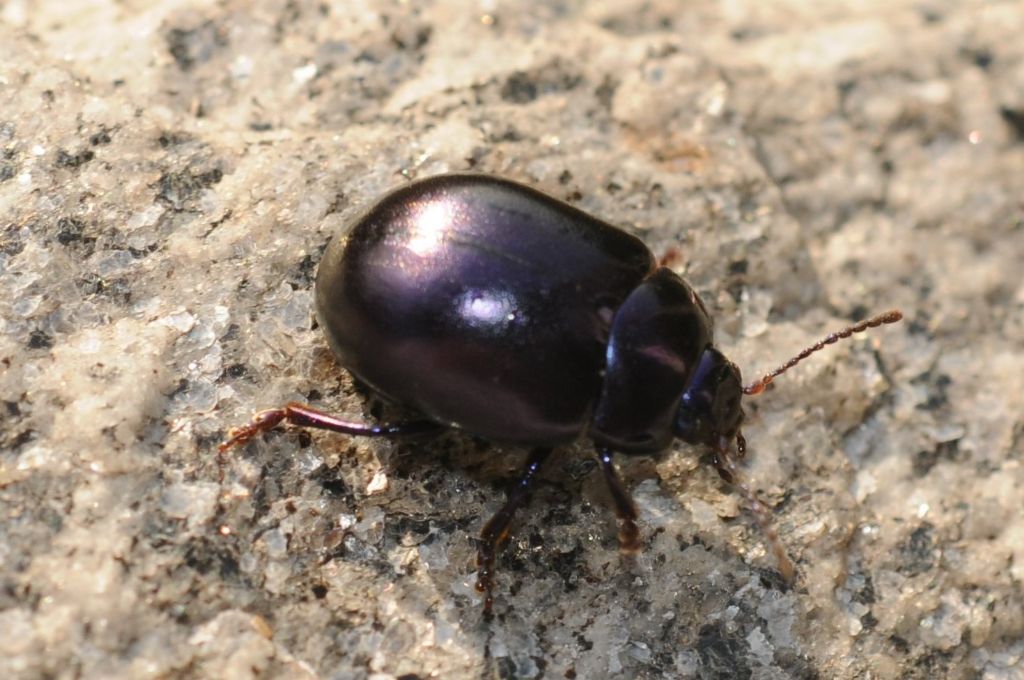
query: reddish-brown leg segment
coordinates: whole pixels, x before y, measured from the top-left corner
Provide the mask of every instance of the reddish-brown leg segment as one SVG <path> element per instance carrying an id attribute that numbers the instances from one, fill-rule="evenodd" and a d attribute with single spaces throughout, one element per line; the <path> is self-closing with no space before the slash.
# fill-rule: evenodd
<path id="1" fill-rule="evenodd" d="M 641 548 L 638 527 L 636 523 L 638 514 L 634 501 L 619 477 L 613 463 L 611 450 L 599 448 L 596 454 L 614 503 L 617 517 L 621 520 L 620 530 L 618 535 L 620 547 L 623 553 L 637 553 Z"/>
<path id="2" fill-rule="evenodd" d="M 434 432 L 444 428 L 439 423 L 423 420 L 387 425 L 372 425 L 344 420 L 300 403 L 292 402 L 283 407 L 260 412 L 255 415 L 250 424 L 229 431 L 229 438 L 220 445 L 219 449 L 221 453 L 245 443 L 261 433 L 268 431 L 282 423 L 303 427 L 322 429 L 355 436 L 376 437 L 397 437 L 412 436 Z"/>
<path id="3" fill-rule="evenodd" d="M 508 536 L 510 523 L 516 511 L 527 502 L 535 479 L 540 468 L 551 452 L 551 448 L 538 448 L 531 451 L 518 480 L 509 492 L 507 502 L 486 524 L 481 531 L 477 560 L 478 574 L 475 588 L 484 595 L 484 614 L 489 617 L 493 603 L 494 565 L 497 550 Z"/>

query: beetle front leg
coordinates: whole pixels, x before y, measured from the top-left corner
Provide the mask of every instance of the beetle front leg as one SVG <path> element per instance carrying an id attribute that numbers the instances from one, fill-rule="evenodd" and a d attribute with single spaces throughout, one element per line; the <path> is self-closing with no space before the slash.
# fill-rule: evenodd
<path id="1" fill-rule="evenodd" d="M 775 556 L 779 571 L 787 584 L 792 584 L 795 577 L 795 567 L 775 529 L 772 520 L 772 514 L 767 505 L 760 499 L 738 467 L 729 450 L 729 440 L 723 437 L 713 452 L 712 461 L 722 479 L 736 488 L 741 494 L 759 526 Z M 746 450 L 746 443 L 741 434 L 737 434 L 737 441 L 739 449 L 739 456 L 742 457 Z"/>
<path id="2" fill-rule="evenodd" d="M 254 415 L 251 422 L 244 426 L 231 429 L 227 440 L 220 444 L 219 451 L 223 453 L 236 446 L 242 445 L 257 436 L 272 429 L 283 422 L 291 425 L 327 430 L 355 436 L 378 437 L 395 437 L 412 436 L 434 432 L 443 428 L 439 423 L 423 420 L 386 425 L 376 425 L 347 421 L 297 402 L 291 402 L 280 408 L 265 410 Z"/>
<path id="3" fill-rule="evenodd" d="M 610 449 L 598 448 L 597 457 L 601 467 L 615 506 L 616 515 L 621 521 L 618 537 L 621 551 L 630 554 L 638 552 L 642 548 L 637 523 L 638 514 L 635 503 L 619 477 L 612 460 L 613 453 Z"/>
<path id="4" fill-rule="evenodd" d="M 475 589 L 484 594 L 484 614 L 489 618 L 493 602 L 494 564 L 497 550 L 508 536 L 510 524 L 515 512 L 527 502 L 533 483 L 540 468 L 551 452 L 552 448 L 536 448 L 531 451 L 520 477 L 508 494 L 507 502 L 485 525 L 481 532 L 477 558 L 478 574 Z"/>

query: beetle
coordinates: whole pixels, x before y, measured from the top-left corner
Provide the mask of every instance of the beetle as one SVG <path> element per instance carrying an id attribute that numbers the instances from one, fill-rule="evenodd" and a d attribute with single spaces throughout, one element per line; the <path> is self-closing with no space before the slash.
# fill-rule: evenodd
<path id="1" fill-rule="evenodd" d="M 592 441 L 620 523 L 619 542 L 624 553 L 640 549 L 636 506 L 614 467 L 613 454 L 648 455 L 667 449 L 674 439 L 708 447 L 720 476 L 739 487 L 771 541 L 783 576 L 790 580 L 794 571 L 767 519 L 767 512 L 740 476 L 735 460 L 744 455 L 742 396 L 760 394 L 776 377 L 826 345 L 872 327 L 900 320 L 900 312 L 890 311 L 834 333 L 752 384 L 743 387 L 740 371 L 714 344 L 712 319 L 699 296 L 685 280 L 659 263 L 641 240 L 560 200 L 510 180 L 479 174 L 447 174 L 414 181 L 385 195 L 328 245 L 314 281 L 316 316 L 337 361 L 378 393 L 421 415 L 407 422 L 378 425 L 349 421 L 296 402 L 256 414 L 250 424 L 230 431 L 222 452 L 284 422 L 359 436 L 411 437 L 452 428 L 488 439 L 531 448 L 526 463 L 505 504 L 484 526 L 479 538 L 477 588 L 484 596 L 485 616 L 492 609 L 495 557 L 517 509 L 524 505 L 541 466 L 554 449 L 585 437 Z"/>

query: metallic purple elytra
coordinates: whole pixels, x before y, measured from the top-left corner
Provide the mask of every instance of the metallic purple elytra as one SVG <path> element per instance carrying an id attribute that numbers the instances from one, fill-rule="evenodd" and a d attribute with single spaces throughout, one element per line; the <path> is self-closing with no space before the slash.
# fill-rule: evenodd
<path id="1" fill-rule="evenodd" d="M 485 525 L 480 538 L 477 587 L 485 596 L 485 613 L 491 612 L 495 554 L 507 535 L 514 512 L 526 502 L 534 478 L 554 448 L 584 438 L 592 440 L 620 520 L 620 546 L 629 553 L 640 549 L 636 507 L 613 467 L 613 453 L 648 455 L 668 448 L 675 438 L 710 447 L 719 474 L 742 490 L 773 545 L 783 576 L 792 578 L 793 568 L 767 520 L 767 512 L 741 478 L 734 459 L 744 453 L 742 396 L 760 393 L 774 377 L 828 343 L 902 317 L 895 310 L 835 333 L 745 389 L 738 368 L 713 345 L 713 323 L 698 295 L 681 277 L 657 262 L 642 240 L 528 186 L 481 174 L 450 174 L 414 181 L 382 197 L 329 245 L 320 263 L 315 286 L 316 315 L 338 362 L 379 393 L 421 415 L 417 420 L 391 425 L 369 425 L 340 419 L 299 403 L 259 413 L 250 425 L 232 431 L 223 451 L 283 422 L 362 436 L 412 436 L 453 427 L 484 438 L 532 448 L 527 463 L 505 506 Z"/>

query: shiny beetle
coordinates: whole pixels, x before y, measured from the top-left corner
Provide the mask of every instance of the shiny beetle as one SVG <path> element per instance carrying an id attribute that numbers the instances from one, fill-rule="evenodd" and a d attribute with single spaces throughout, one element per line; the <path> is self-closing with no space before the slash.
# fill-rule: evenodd
<path id="1" fill-rule="evenodd" d="M 584 438 L 592 440 L 621 524 L 619 539 L 624 552 L 640 549 L 636 507 L 613 466 L 613 454 L 653 454 L 670 446 L 674 438 L 710 447 L 719 475 L 740 487 L 772 542 L 783 576 L 790 578 L 794 570 L 767 521 L 767 512 L 740 478 L 734 459 L 744 454 L 742 396 L 761 393 L 772 379 L 818 349 L 864 329 L 900 320 L 900 312 L 888 312 L 831 335 L 753 384 L 743 387 L 739 369 L 714 347 L 712 319 L 694 289 L 670 269 L 660 266 L 642 241 L 569 205 L 521 184 L 485 175 L 451 174 L 415 181 L 388 194 L 357 219 L 349 231 L 331 242 L 320 263 L 315 286 L 316 315 L 338 362 L 375 390 L 423 417 L 389 426 L 350 422 L 297 403 L 257 414 L 250 425 L 231 431 L 222 452 L 282 422 L 361 436 L 412 436 L 451 427 L 488 439 L 531 447 L 526 464 L 505 505 L 483 528 L 479 542 L 477 587 L 485 596 L 485 614 L 491 612 L 495 556 L 516 510 L 525 503 L 538 470 L 554 448 Z"/>

